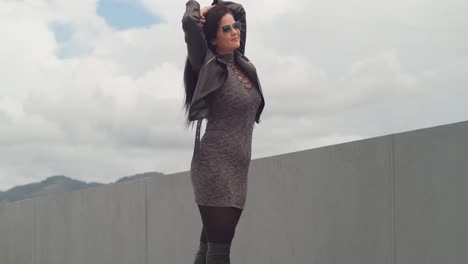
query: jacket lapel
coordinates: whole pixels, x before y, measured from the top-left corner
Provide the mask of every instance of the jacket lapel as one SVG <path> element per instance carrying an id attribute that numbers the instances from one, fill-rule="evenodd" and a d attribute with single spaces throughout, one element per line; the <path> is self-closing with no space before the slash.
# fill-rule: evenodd
<path id="1" fill-rule="evenodd" d="M 256 70 L 253 64 L 244 56 L 237 51 L 236 52 L 237 56 L 237 60 L 239 67 L 241 67 L 251 80 L 258 84 L 259 87 L 258 88 L 263 97 L 263 94 L 261 88 L 260 82 L 257 75 Z"/>

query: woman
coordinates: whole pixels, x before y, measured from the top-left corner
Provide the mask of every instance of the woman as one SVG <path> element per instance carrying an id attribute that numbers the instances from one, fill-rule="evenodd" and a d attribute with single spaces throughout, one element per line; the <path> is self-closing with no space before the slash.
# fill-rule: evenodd
<path id="1" fill-rule="evenodd" d="M 212 5 L 200 9 L 199 2 L 191 0 L 186 3 L 186 10 L 182 21 L 188 53 L 184 71 L 185 97 L 185 108 L 187 115 L 186 125 L 194 124 L 190 122 L 198 120 L 194 151 L 191 164 L 191 177 L 195 200 L 200 212 L 203 224 L 199 249 L 195 257 L 195 264 L 230 263 L 229 254 L 236 227 L 245 204 L 247 191 L 247 177 L 251 156 L 251 144 L 254 122 L 260 123 L 260 116 L 265 104 L 261 88 L 255 68 L 244 54 L 247 28 L 245 11 L 242 5 L 232 2 L 215 0 Z M 204 118 L 208 118 L 204 136 L 200 142 L 200 131 L 201 123 Z"/>

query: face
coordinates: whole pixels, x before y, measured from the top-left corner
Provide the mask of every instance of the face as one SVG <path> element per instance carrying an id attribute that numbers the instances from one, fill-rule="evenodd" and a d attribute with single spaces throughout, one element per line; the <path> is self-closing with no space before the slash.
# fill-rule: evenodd
<path id="1" fill-rule="evenodd" d="M 227 14 L 222 17 L 219 23 L 219 25 L 216 39 L 211 42 L 216 45 L 217 53 L 221 54 L 230 53 L 234 52 L 234 50 L 240 47 L 240 29 L 234 28 L 227 32 L 223 32 L 222 27 L 228 25 L 232 25 L 236 22 L 231 14 Z"/>

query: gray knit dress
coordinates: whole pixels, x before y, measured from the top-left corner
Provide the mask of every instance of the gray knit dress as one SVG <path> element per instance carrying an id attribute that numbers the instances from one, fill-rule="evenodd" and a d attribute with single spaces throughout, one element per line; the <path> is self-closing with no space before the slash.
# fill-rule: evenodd
<path id="1" fill-rule="evenodd" d="M 209 110 L 205 132 L 200 142 L 198 157 L 193 157 L 191 164 L 191 179 L 196 204 L 204 206 L 229 207 L 244 208 L 246 201 L 247 191 L 248 171 L 251 159 L 252 134 L 256 113 L 261 103 L 261 96 L 256 86 L 235 63 L 234 54 L 222 54 L 217 56 L 227 63 L 228 74 L 224 85 L 207 96 Z"/>

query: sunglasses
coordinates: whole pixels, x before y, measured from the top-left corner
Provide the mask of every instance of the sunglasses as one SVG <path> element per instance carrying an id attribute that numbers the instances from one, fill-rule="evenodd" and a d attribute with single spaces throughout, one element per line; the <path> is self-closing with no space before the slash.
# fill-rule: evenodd
<path id="1" fill-rule="evenodd" d="M 239 29 L 239 30 L 241 29 L 241 25 L 242 25 L 240 21 L 237 21 L 231 25 L 225 25 L 221 27 L 221 28 L 224 33 L 228 33 L 229 32 L 233 29 Z"/>

